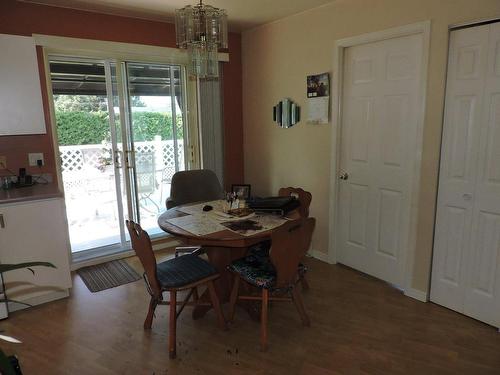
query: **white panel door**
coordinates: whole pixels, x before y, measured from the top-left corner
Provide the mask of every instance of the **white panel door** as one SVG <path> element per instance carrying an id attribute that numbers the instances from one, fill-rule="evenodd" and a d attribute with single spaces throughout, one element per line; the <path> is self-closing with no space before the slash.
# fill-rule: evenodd
<path id="1" fill-rule="evenodd" d="M 341 145 L 341 176 L 338 222 L 339 226 L 338 261 L 366 273 L 400 286 L 403 282 L 406 250 L 408 238 L 411 188 L 416 152 L 417 124 L 420 92 L 422 49 L 422 35 L 413 35 L 350 47 L 345 50 L 342 110 L 343 115 Z"/>
<path id="2" fill-rule="evenodd" d="M 431 295 L 433 301 L 493 325 L 500 326 L 500 23 L 496 23 L 451 32 L 446 104 L 435 240 Z"/>
<path id="3" fill-rule="evenodd" d="M 488 26 L 466 29 L 451 32 L 450 43 L 447 89 L 441 158 L 441 162 L 436 220 L 434 254 L 432 278 L 431 299 L 449 308 L 463 311 L 463 281 L 464 265 L 463 256 L 470 243 L 474 188 L 477 172 L 477 164 L 480 130 L 477 125 L 480 121 L 485 66 L 487 61 Z"/>

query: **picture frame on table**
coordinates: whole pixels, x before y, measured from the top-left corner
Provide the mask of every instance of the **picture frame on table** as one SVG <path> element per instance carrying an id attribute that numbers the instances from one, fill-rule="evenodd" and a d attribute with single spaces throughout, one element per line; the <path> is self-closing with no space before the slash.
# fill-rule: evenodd
<path id="1" fill-rule="evenodd" d="M 249 199 L 251 195 L 251 185 L 249 184 L 233 184 L 231 187 L 231 192 L 236 194 L 239 200 L 240 199 Z"/>

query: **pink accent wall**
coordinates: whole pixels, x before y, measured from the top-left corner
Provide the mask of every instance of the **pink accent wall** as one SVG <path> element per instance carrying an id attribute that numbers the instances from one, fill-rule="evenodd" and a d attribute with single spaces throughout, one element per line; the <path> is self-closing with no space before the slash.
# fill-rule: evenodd
<path id="1" fill-rule="evenodd" d="M 41 34 L 80 38 L 141 44 L 168 47 L 175 47 L 175 28 L 173 24 L 69 9 L 19 2 L 12 0 L 0 0 L 0 33 L 30 36 L 34 34 Z M 229 38 L 229 46 L 230 62 L 224 64 L 224 122 L 226 142 L 226 160 L 225 164 L 226 184 L 239 183 L 243 181 L 243 150 L 242 103 L 241 35 L 230 33 Z M 55 164 L 45 81 L 40 51 L 38 49 L 40 76 L 45 117 L 48 133 L 44 135 L 12 136 L 0 136 L 0 155 L 6 155 L 8 167 L 14 171 L 21 167 L 27 167 L 28 163 L 27 152 L 43 152 L 45 157 L 45 165 L 41 171 L 55 174 Z M 38 173 L 38 167 L 28 169 L 28 173 Z"/>
<path id="2" fill-rule="evenodd" d="M 229 39 L 230 63 L 224 64 L 223 77 L 223 88 L 224 92 L 223 96 L 224 116 L 224 141 L 225 169 L 224 171 L 226 190 L 229 191 L 232 184 L 239 184 L 244 183 L 243 135 L 242 92 L 242 59 L 241 36 L 238 34 L 230 34 Z"/>

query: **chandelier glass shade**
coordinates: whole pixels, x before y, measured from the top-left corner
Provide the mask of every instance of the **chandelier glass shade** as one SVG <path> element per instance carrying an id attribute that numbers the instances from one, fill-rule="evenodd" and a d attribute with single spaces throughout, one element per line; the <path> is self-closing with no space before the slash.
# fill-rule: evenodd
<path id="1" fill-rule="evenodd" d="M 227 14 L 225 10 L 202 4 L 201 0 L 199 5 L 189 6 L 176 10 L 175 18 L 176 36 L 176 41 L 178 48 L 187 49 L 189 58 L 189 73 L 200 78 L 217 78 L 219 74 L 218 69 L 218 53 L 219 49 L 227 49 L 228 43 Z"/>

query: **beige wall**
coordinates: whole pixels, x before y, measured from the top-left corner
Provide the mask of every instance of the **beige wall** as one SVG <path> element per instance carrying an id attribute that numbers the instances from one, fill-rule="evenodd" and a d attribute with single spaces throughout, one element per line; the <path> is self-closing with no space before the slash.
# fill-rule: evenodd
<path id="1" fill-rule="evenodd" d="M 311 214 L 319 220 L 313 240 L 313 249 L 323 252 L 328 251 L 330 160 L 332 151 L 331 132 L 337 124 L 319 125 L 309 125 L 303 120 L 307 117 L 306 98 L 306 75 L 332 71 L 334 47 L 335 40 L 431 19 L 431 37 L 423 150 L 417 236 L 417 245 L 413 274 L 413 288 L 427 291 L 430 273 L 438 168 L 444 99 L 449 25 L 469 21 L 500 16 L 500 0 L 338 0 L 329 5 L 314 9 L 243 33 L 243 98 L 245 181 L 252 184 L 252 193 L 260 195 L 275 194 L 280 186 L 299 186 L 312 192 L 313 197 Z M 292 129 L 281 129 L 272 122 L 272 108 L 282 97 L 289 97 L 302 107 L 302 121 Z"/>

